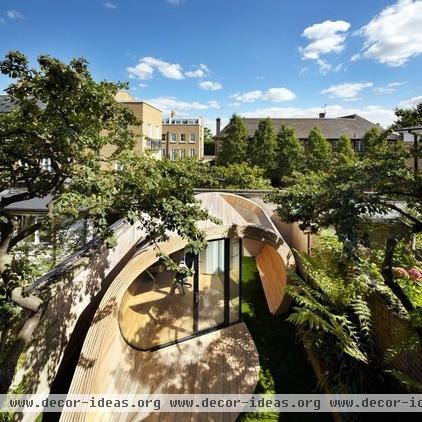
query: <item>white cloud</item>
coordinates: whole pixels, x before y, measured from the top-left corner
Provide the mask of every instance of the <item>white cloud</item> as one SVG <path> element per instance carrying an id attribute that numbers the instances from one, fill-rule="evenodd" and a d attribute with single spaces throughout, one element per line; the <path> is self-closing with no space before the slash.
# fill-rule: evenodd
<path id="1" fill-rule="evenodd" d="M 174 6 L 178 6 L 184 3 L 186 1 L 184 0 L 166 0 L 166 2 Z"/>
<path id="2" fill-rule="evenodd" d="M 6 12 L 6 16 L 10 19 L 24 19 L 24 17 L 19 11 L 15 10 L 9 10 Z"/>
<path id="3" fill-rule="evenodd" d="M 413 107 L 421 103 L 422 103 L 422 96 L 417 96 L 406 100 L 404 100 L 400 102 L 400 106 L 407 107 Z"/>
<path id="4" fill-rule="evenodd" d="M 186 77 L 191 78 L 202 78 L 206 76 L 207 74 L 204 70 L 200 69 L 197 69 L 193 71 L 189 71 L 185 72 Z"/>
<path id="5" fill-rule="evenodd" d="M 210 81 L 201 81 L 203 82 L 199 82 L 198 85 L 201 89 L 214 91 L 222 89 L 222 84 L 218 82 Z"/>
<path id="6" fill-rule="evenodd" d="M 341 20 L 335 21 L 326 20 L 327 21 L 310 26 L 305 29 L 302 35 L 312 42 L 305 47 L 301 47 L 300 50 L 304 59 L 313 59 L 315 60 L 319 58 L 321 54 L 336 53 L 340 53 L 344 48 L 344 42 L 346 37 L 346 33 L 350 27 L 350 23 Z"/>
<path id="7" fill-rule="evenodd" d="M 361 91 L 365 88 L 372 87 L 374 83 L 370 82 L 360 82 L 356 83 L 347 83 L 335 85 L 328 87 L 320 92 L 326 94 L 331 94 L 334 98 L 351 99 L 356 99 Z"/>
<path id="8" fill-rule="evenodd" d="M 316 60 L 317 64 L 319 65 L 320 73 L 325 74 L 331 71 L 338 71 L 341 69 L 342 65 L 334 67 L 325 60 L 321 58 L 321 55 L 332 53 L 336 53 L 338 54 L 344 50 L 344 42 L 348 31 L 350 27 L 350 23 L 341 20 L 335 21 L 328 20 L 321 23 L 315 24 L 306 28 L 303 33 L 302 36 L 308 39 L 311 42 L 305 47 L 300 47 L 299 50 L 301 52 L 303 60 Z"/>
<path id="9" fill-rule="evenodd" d="M 422 1 L 418 0 L 400 0 L 394 4 L 385 8 L 366 25 L 359 29 L 356 34 L 366 38 L 361 52 L 352 56 L 352 61 L 361 58 L 374 59 L 381 63 L 394 67 L 403 65 L 412 57 L 422 53 Z"/>
<path id="10" fill-rule="evenodd" d="M 148 84 L 144 83 L 139 83 L 139 87 L 142 88 L 144 88 L 148 86 Z"/>
<path id="11" fill-rule="evenodd" d="M 184 115 L 188 112 L 193 111 L 212 109 L 218 109 L 221 107 L 217 101 L 208 101 L 207 103 L 193 102 L 189 102 L 180 100 L 175 97 L 158 97 L 147 100 L 147 101 L 161 110 L 165 113 L 169 113 L 174 110 L 179 114 Z"/>
<path id="12" fill-rule="evenodd" d="M 404 84 L 403 82 L 391 82 L 393 83 L 389 83 L 384 87 L 375 87 L 373 90 L 375 93 L 379 95 L 384 94 L 390 94 L 396 91 L 396 89 Z"/>
<path id="13" fill-rule="evenodd" d="M 341 105 L 330 105 L 326 107 L 326 118 L 339 117 L 352 114 L 357 114 L 366 119 L 374 123 L 379 123 L 383 126 L 386 127 L 393 123 L 395 119 L 395 115 L 393 110 L 374 105 L 365 106 L 361 108 L 345 107 Z M 290 118 L 301 117 L 316 118 L 321 111 L 321 107 L 307 108 L 285 107 L 268 107 L 246 112 L 239 112 L 238 114 L 244 117 L 269 117 L 274 118 L 279 117 Z"/>
<path id="14" fill-rule="evenodd" d="M 135 77 L 144 80 L 151 79 L 155 71 L 157 71 L 164 77 L 171 79 L 184 79 L 184 75 L 181 67 L 179 64 L 175 64 L 164 61 L 163 60 L 147 56 L 149 57 L 143 57 L 135 67 L 128 67 L 127 70 L 130 77 Z"/>
<path id="15" fill-rule="evenodd" d="M 244 93 L 236 93 L 231 96 L 237 103 L 249 102 L 253 102 L 259 100 L 277 102 L 289 101 L 295 99 L 296 95 L 288 89 L 283 87 L 279 87 L 275 88 L 271 88 L 265 92 L 259 90 L 255 90 Z"/>
<path id="16" fill-rule="evenodd" d="M 105 7 L 111 9 L 116 9 L 117 7 L 118 6 L 110 1 L 106 1 L 104 4 Z"/>
<path id="17" fill-rule="evenodd" d="M 128 67 L 127 70 L 130 78 L 138 78 L 142 80 L 151 79 L 155 71 L 156 71 L 166 78 L 180 80 L 186 77 L 191 78 L 202 78 L 208 75 L 209 71 L 208 67 L 202 63 L 197 66 L 195 70 L 184 72 L 181 65 L 176 63 L 172 63 L 153 57 L 148 56 L 140 59 L 137 65 L 133 67 Z"/>

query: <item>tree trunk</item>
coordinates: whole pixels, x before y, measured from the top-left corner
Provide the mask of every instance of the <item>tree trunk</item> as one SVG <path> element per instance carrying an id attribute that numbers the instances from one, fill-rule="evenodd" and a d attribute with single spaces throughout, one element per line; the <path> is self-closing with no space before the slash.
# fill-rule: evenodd
<path id="1" fill-rule="evenodd" d="M 29 317 L 29 319 L 25 322 L 18 335 L 13 345 L 5 357 L 0 374 L 0 394 L 7 394 L 9 388 L 12 382 L 15 372 L 18 360 L 32 336 L 32 335 L 42 316 L 43 312 L 43 308 L 36 313 Z"/>
<path id="2" fill-rule="evenodd" d="M 414 307 L 411 301 L 403 291 L 399 284 L 395 281 L 393 273 L 393 261 L 395 249 L 397 245 L 398 240 L 394 238 L 388 238 L 386 242 L 386 246 L 383 264 L 382 269 L 382 274 L 385 284 L 391 289 L 394 294 L 399 300 L 404 308 L 410 313 L 414 311 Z M 422 339 L 422 328 L 416 326 L 416 330 L 420 338 Z"/>

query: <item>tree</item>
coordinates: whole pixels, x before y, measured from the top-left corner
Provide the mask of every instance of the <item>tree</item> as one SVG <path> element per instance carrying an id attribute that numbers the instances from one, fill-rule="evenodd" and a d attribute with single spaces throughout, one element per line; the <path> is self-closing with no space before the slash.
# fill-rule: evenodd
<path id="1" fill-rule="evenodd" d="M 248 158 L 250 163 L 266 170 L 267 176 L 273 173 L 275 165 L 275 159 L 277 143 L 273 124 L 271 118 L 265 118 L 260 121 L 253 137 L 248 146 Z"/>
<path id="2" fill-rule="evenodd" d="M 305 174 L 295 174 L 295 182 L 285 190 L 274 191 L 268 199 L 277 204 L 277 211 L 282 219 L 287 222 L 300 222 L 300 228 L 316 232 L 321 228 L 334 228 L 338 237 L 342 243 L 344 257 L 354 262 L 355 268 L 359 266 L 360 255 L 359 250 L 367 244 L 367 238 L 361 229 L 362 223 L 372 216 L 395 212 L 401 220 L 403 229 L 399 234 L 390 234 L 386 243 L 381 271 L 385 283 L 410 315 L 414 312 L 414 307 L 397 282 L 393 274 L 395 248 L 401 239 L 409 240 L 414 234 L 422 232 L 422 178 L 420 173 L 416 174 L 405 166 L 405 158 L 409 155 L 401 144 L 383 144 L 383 146 L 375 149 L 373 154 L 352 165 L 339 167 L 333 166 L 331 170 L 317 173 L 312 171 Z M 373 186 L 373 192 L 368 192 L 368 186 Z M 407 207 L 401 207 L 399 203 L 405 203 Z M 422 331 L 418 328 L 420 336 Z"/>
<path id="3" fill-rule="evenodd" d="M 275 172 L 276 176 L 281 178 L 282 180 L 292 175 L 294 171 L 297 171 L 303 168 L 305 158 L 304 147 L 300 140 L 296 137 L 294 128 L 290 128 L 283 125 L 280 130 L 277 136 L 276 161 L 276 167 Z"/>
<path id="4" fill-rule="evenodd" d="M 413 108 L 395 108 L 395 114 L 397 118 L 395 123 L 391 127 L 391 129 L 395 130 L 406 127 L 421 126 L 422 124 L 422 102 L 418 104 Z"/>
<path id="5" fill-rule="evenodd" d="M 376 155 L 378 151 L 379 151 L 386 147 L 387 143 L 386 135 L 387 137 L 387 132 L 382 130 L 379 126 L 375 126 L 368 131 L 364 136 L 363 140 L 364 150 L 364 155 L 367 156 Z"/>
<path id="6" fill-rule="evenodd" d="M 315 126 L 311 131 L 305 143 L 305 165 L 307 170 L 314 171 L 321 171 L 325 170 L 329 167 L 332 157 L 332 149 L 330 143 L 326 139 L 319 128 Z"/>
<path id="7" fill-rule="evenodd" d="M 350 138 L 344 133 L 339 140 L 338 147 L 336 152 L 336 156 L 337 162 L 341 165 L 350 165 L 356 162 L 357 158 L 352 145 Z"/>
<path id="8" fill-rule="evenodd" d="M 218 163 L 225 165 L 235 163 L 240 163 L 246 161 L 247 146 L 248 138 L 248 133 L 243 121 L 238 115 L 234 114 L 231 118 L 226 131 L 227 134 L 223 140 L 219 151 L 218 152 Z"/>
<path id="9" fill-rule="evenodd" d="M 212 136 L 212 132 L 211 131 L 208 127 L 204 127 L 204 155 L 215 155 L 215 142 Z"/>
<path id="10" fill-rule="evenodd" d="M 132 152 L 135 141 L 131 128 L 141 124 L 128 109 L 118 104 L 114 98 L 118 90 L 126 86 L 105 81 L 97 83 L 89 72 L 85 59 L 74 59 L 68 65 L 48 56 L 39 56 L 37 69 L 30 68 L 26 57 L 18 52 L 9 52 L 0 64 L 1 73 L 16 80 L 5 90 L 14 107 L 10 113 L 0 114 L 0 224 L 0 306 L 2 314 L 1 325 L 0 357 L 2 369 L 0 377 L 0 390 L 5 393 L 12 378 L 18 357 L 29 340 L 43 310 L 43 298 L 25 295 L 24 289 L 29 283 L 19 255 L 14 253 L 15 248 L 37 230 L 51 230 L 52 225 L 70 218 L 77 220 L 83 216 L 93 221 L 95 234 L 108 241 L 109 235 L 108 226 L 113 219 L 126 218 L 131 222 L 142 221 L 153 243 L 168 237 L 163 228 L 175 231 L 189 242 L 188 247 L 198 251 L 204 244 L 203 233 L 195 226 L 195 221 L 206 219 L 207 215 L 195 200 L 193 181 L 188 177 L 189 169 L 182 165 L 138 155 Z M 43 197 L 50 197 L 48 217 L 20 230 L 16 219 L 6 208 L 19 201 Z M 114 145 L 114 152 L 108 157 L 98 153 L 108 144 Z M 123 171 L 114 171 L 116 162 L 122 165 Z M 17 337 L 16 327 L 23 327 Z M 17 315 L 20 319 L 14 326 Z M 19 184 L 19 192 L 14 189 Z"/>

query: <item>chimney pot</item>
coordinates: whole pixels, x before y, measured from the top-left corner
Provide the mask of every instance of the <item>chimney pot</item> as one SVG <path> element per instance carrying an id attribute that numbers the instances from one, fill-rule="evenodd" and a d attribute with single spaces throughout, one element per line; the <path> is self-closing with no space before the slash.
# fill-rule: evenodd
<path id="1" fill-rule="evenodd" d="M 220 135 L 221 129 L 221 119 L 218 117 L 216 120 L 216 134 L 217 136 Z"/>

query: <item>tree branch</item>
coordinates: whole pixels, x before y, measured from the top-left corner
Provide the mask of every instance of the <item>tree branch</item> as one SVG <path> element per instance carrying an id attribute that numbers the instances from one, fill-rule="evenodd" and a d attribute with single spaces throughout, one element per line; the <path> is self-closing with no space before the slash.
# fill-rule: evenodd
<path id="1" fill-rule="evenodd" d="M 19 202 L 25 200 L 31 199 L 35 197 L 35 195 L 30 193 L 31 192 L 24 192 L 10 196 L 4 196 L 1 198 L 0 205 L 0 209 L 4 208 L 16 202 Z"/>
<path id="2" fill-rule="evenodd" d="M 37 223 L 35 223 L 30 226 L 29 226 L 20 232 L 10 240 L 8 248 L 8 252 L 11 249 L 18 243 L 27 237 L 31 235 L 41 228 L 43 225 L 42 221 Z"/>

